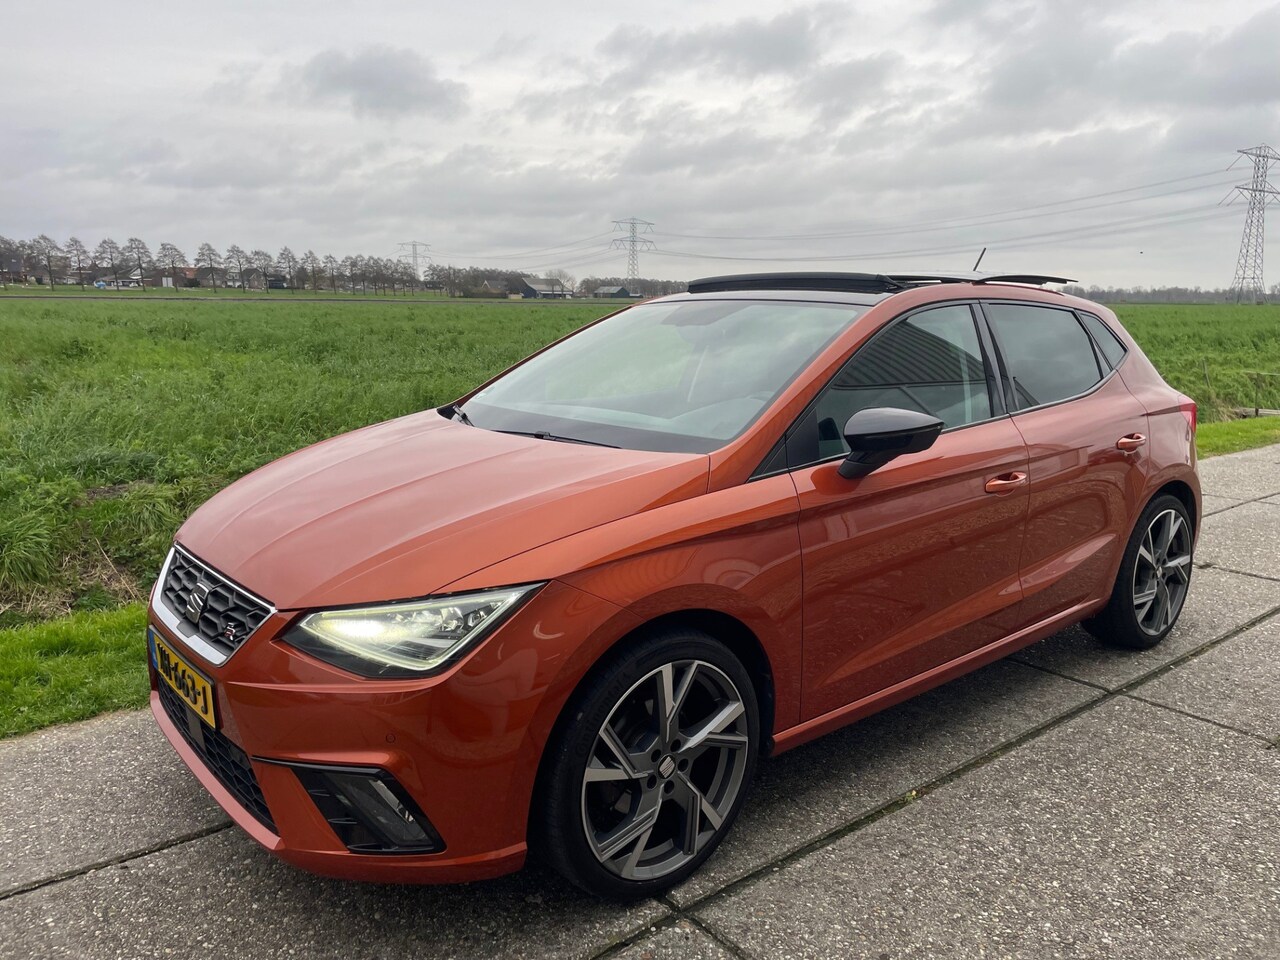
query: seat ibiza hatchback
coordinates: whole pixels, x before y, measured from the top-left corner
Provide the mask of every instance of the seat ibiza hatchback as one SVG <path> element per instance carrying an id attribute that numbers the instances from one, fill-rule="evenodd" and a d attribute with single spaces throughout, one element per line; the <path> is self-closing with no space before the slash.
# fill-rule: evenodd
<path id="1" fill-rule="evenodd" d="M 1194 446 L 1196 405 L 1167 385 L 1108 309 L 1040 288 L 1047 276 L 779 274 L 704 279 L 684 293 L 632 306 L 563 338 L 452 404 L 368 427 L 296 452 L 241 479 L 199 508 L 180 530 L 150 599 L 151 710 L 177 752 L 242 829 L 286 861 L 325 874 L 378 881 L 465 881 L 515 870 L 533 850 L 586 890 L 621 898 L 652 894 L 689 876 L 722 840 L 743 805 L 758 759 L 796 746 L 1082 621 L 1103 643 L 1148 648 L 1167 636 L 1187 598 L 1200 505 Z"/>

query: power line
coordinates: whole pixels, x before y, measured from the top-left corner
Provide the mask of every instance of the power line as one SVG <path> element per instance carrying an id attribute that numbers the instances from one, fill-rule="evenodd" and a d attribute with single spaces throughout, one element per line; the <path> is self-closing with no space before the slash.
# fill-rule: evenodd
<path id="1" fill-rule="evenodd" d="M 511 253 L 489 254 L 437 252 L 438 256 L 461 258 L 467 258 L 477 260 L 520 260 L 539 254 L 557 251 L 572 252 L 572 248 L 584 246 L 611 236 L 614 231 L 607 231 L 602 233 L 550 246 Z"/>
<path id="2" fill-rule="evenodd" d="M 1121 219 L 1100 224 L 1006 237 L 984 242 L 992 248 L 1010 248 L 1027 245 L 1027 241 L 1066 239 L 1081 239 L 1143 229 L 1150 226 L 1217 219 L 1229 214 L 1225 211 L 1204 214 L 1217 209 L 1216 205 L 1207 205 L 1161 214 Z M 691 259 L 763 262 L 816 262 L 884 259 L 890 257 L 934 256 L 973 251 L 975 244 L 969 244 L 817 256 L 743 256 L 702 254 L 686 251 L 676 251 L 659 247 L 654 251 L 657 255 Z"/>
<path id="3" fill-rule="evenodd" d="M 884 231 L 837 231 L 779 235 L 726 235 L 682 234 L 658 232 L 657 236 L 687 239 L 737 240 L 750 241 L 820 239 L 886 235 L 941 229 L 947 224 L 980 226 L 1004 221 L 991 219 L 1004 217 L 1009 214 L 1019 214 L 1150 189 L 1157 187 L 1214 177 L 1221 178 L 1224 171 L 1216 171 L 1158 181 L 1146 184 L 1055 201 L 981 214 L 925 221 Z M 1163 193 L 1114 201 L 1115 205 L 1136 202 L 1223 185 L 1232 181 L 1224 180 L 1220 183 L 1211 183 Z M 1069 213 L 1101 208 L 1113 204 L 1101 204 L 1062 213 Z"/>
<path id="4" fill-rule="evenodd" d="M 1280 196 L 1280 192 L 1269 183 L 1268 174 L 1270 165 L 1280 160 L 1280 154 L 1265 143 L 1256 147 L 1241 149 L 1238 153 L 1251 159 L 1253 166 L 1253 174 L 1250 183 L 1236 186 L 1236 196 L 1246 196 L 1249 200 L 1236 270 L 1230 289 L 1236 303 L 1247 301 L 1257 304 L 1266 302 L 1266 292 L 1263 276 L 1265 225 L 1265 212 L 1267 204 Z"/>
<path id="5" fill-rule="evenodd" d="M 613 221 L 615 231 L 626 229 L 628 236 L 612 240 L 611 247 L 627 249 L 628 282 L 634 285 L 639 278 L 639 259 L 638 255 L 640 250 L 651 250 L 655 248 L 653 241 L 639 236 L 639 234 L 652 232 L 654 223 L 633 217 Z"/>
<path id="6" fill-rule="evenodd" d="M 795 235 L 787 239 L 803 240 L 848 239 L 901 236 L 923 233 L 945 232 L 978 228 L 1063 215 L 1080 213 L 1183 194 L 1214 187 L 1222 186 L 1233 181 L 1223 180 L 1144 196 L 1108 201 L 1050 213 L 1033 212 L 1015 216 L 986 219 L 979 217 L 971 218 L 973 222 L 948 224 L 940 221 L 937 225 L 917 225 L 895 229 L 823 234 Z M 692 237 L 687 235 L 656 233 L 657 237 Z"/>

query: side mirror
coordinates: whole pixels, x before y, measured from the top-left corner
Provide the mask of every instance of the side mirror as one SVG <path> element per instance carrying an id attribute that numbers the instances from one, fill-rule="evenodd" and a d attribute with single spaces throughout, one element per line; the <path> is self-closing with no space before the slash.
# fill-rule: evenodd
<path id="1" fill-rule="evenodd" d="M 839 475 L 847 479 L 861 478 L 900 455 L 923 451 L 932 446 L 944 427 L 942 421 L 930 415 L 906 409 L 885 407 L 863 409 L 850 417 L 843 430 L 851 452 L 838 468 Z"/>

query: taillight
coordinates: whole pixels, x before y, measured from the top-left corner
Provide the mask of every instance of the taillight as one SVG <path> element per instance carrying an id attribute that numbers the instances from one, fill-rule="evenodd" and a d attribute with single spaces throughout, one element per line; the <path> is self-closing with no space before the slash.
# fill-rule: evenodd
<path id="1" fill-rule="evenodd" d="M 1180 395 L 1179 411 L 1186 417 L 1192 435 L 1195 435 L 1197 428 L 1197 405 L 1195 401 L 1184 395 Z"/>

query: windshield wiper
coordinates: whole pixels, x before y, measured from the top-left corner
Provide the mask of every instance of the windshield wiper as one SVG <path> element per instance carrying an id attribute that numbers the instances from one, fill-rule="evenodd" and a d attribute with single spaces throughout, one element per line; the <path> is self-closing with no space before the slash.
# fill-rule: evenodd
<path id="1" fill-rule="evenodd" d="M 461 409 L 461 404 L 454 404 L 451 408 L 452 412 L 450 418 L 469 426 L 474 426 L 468 415 Z"/>
<path id="2" fill-rule="evenodd" d="M 555 435 L 547 431 L 531 431 L 499 430 L 497 432 L 511 435 L 524 436 L 544 440 L 568 443 L 590 445 L 618 449 L 617 445 L 606 443 L 599 441 Z"/>

